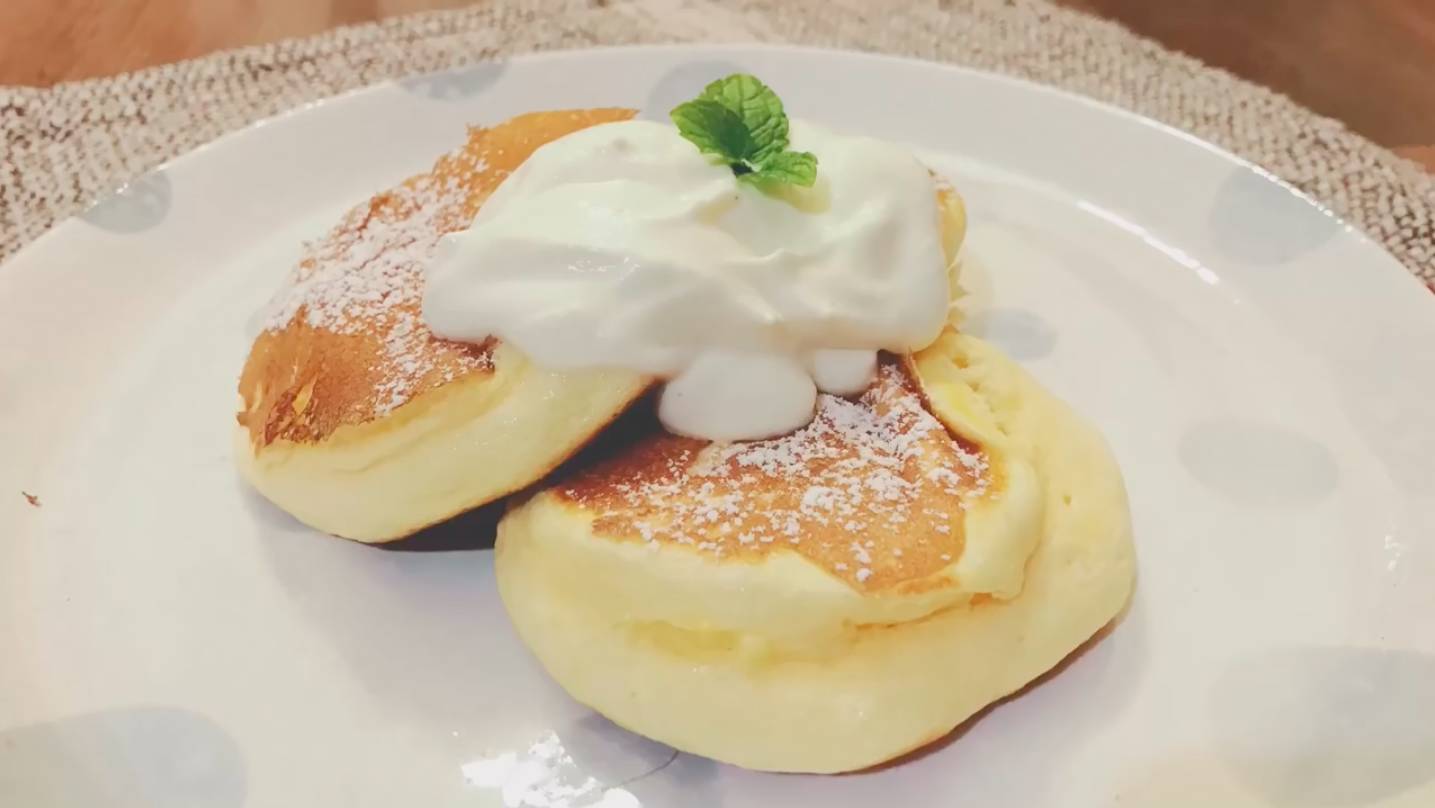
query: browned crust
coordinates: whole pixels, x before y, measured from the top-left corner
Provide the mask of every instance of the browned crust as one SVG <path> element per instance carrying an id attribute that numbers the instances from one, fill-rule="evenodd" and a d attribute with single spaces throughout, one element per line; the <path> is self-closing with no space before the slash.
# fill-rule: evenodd
<path id="1" fill-rule="evenodd" d="M 859 581 L 849 546 L 856 536 L 840 526 L 801 521 L 794 541 L 735 543 L 730 537 L 762 524 L 766 510 L 796 511 L 808 481 L 820 470 L 853 457 L 860 450 L 852 445 L 832 444 L 833 452 L 808 466 L 805 472 L 779 476 L 733 469 L 721 478 L 698 480 L 688 476 L 708 442 L 670 434 L 650 418 L 617 446 L 598 454 L 585 456 L 565 468 L 549 493 L 594 515 L 594 533 L 614 541 L 641 541 L 643 521 L 673 522 L 695 540 L 722 544 L 724 557 L 733 562 L 757 562 L 776 552 L 794 552 L 857 588 L 912 596 L 955 586 L 954 580 L 937 574 L 960 558 L 965 542 L 960 520 L 927 519 L 928 511 L 956 517 L 964 507 L 951 493 L 923 476 L 929 468 L 910 463 L 902 474 L 918 484 L 917 499 L 908 506 L 910 519 L 894 524 L 879 520 L 866 527 L 860 537 L 873 540 L 869 579 Z M 927 458 L 948 468 L 962 468 L 950 459 L 958 450 L 984 456 L 983 449 L 940 428 L 919 440 Z M 731 514 L 710 522 L 685 517 L 689 505 L 736 493 L 744 504 L 764 503 L 761 509 Z M 890 395 L 913 399 L 931 414 L 909 362 L 889 357 L 883 363 L 900 371 Z M 979 475 L 962 470 L 961 489 L 971 489 L 979 477 L 990 483 L 993 471 L 986 467 Z M 679 494 L 650 497 L 643 493 L 654 488 L 679 487 Z M 657 541 L 672 545 L 673 535 L 659 531 Z M 941 522 L 951 527 L 945 532 L 934 529 Z"/>
<path id="2" fill-rule="evenodd" d="M 236 420 L 245 428 L 256 451 L 277 441 L 316 443 L 326 439 L 342 426 L 366 423 L 387 415 L 393 409 L 384 400 L 392 396 L 396 361 L 424 368 L 414 378 L 405 379 L 400 404 L 462 378 L 493 371 L 493 341 L 474 346 L 437 339 L 424 328 L 402 357 L 393 357 L 385 347 L 399 317 L 365 315 L 334 329 L 309 323 L 302 306 L 284 327 L 263 331 L 254 343 L 239 379 L 241 407 Z M 529 113 L 490 128 L 472 128 L 463 147 L 440 158 L 429 172 L 414 177 L 350 210 L 333 230 L 312 247 L 296 269 L 295 281 L 310 276 L 328 256 L 340 253 L 373 226 L 391 227 L 417 217 L 413 189 L 436 181 L 460 190 L 438 202 L 439 209 L 422 211 L 436 235 L 466 228 L 490 193 L 539 146 L 585 127 L 632 118 L 634 110 L 610 108 Z M 407 315 L 407 321 L 421 323 L 414 295 L 384 314 Z M 422 284 L 422 272 L 414 271 L 409 282 Z"/>

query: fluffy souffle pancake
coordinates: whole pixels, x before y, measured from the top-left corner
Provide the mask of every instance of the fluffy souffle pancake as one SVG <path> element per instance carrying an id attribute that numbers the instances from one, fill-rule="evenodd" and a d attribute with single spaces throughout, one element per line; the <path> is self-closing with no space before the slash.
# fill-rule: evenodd
<path id="1" fill-rule="evenodd" d="M 236 453 L 243 475 L 264 495 L 308 525 L 336 535 L 367 542 L 391 541 L 528 485 L 557 466 L 648 389 L 650 378 L 624 370 L 553 372 L 538 368 L 498 339 L 475 345 L 445 341 L 431 335 L 421 316 L 423 273 L 442 235 L 467 227 L 488 195 L 539 146 L 587 126 L 632 118 L 631 109 L 597 109 L 526 114 L 491 128 L 472 128 L 466 143 L 421 174 L 351 210 L 327 236 L 309 246 L 290 283 L 275 300 L 242 372 Z"/>
<path id="2" fill-rule="evenodd" d="M 557 467 L 640 396 L 654 380 L 632 371 L 600 369 L 556 372 L 537 367 L 511 346 L 493 338 L 477 345 L 438 339 L 426 327 L 421 312 L 425 271 L 442 236 L 468 227 L 489 194 L 540 146 L 585 127 L 632 118 L 633 109 L 596 109 L 531 113 L 490 128 L 472 128 L 466 143 L 421 174 L 351 210 L 328 235 L 308 247 L 292 278 L 268 310 L 241 374 L 236 454 L 243 476 L 270 500 L 311 527 L 365 543 L 394 540 L 528 486 Z M 948 257 L 954 256 L 966 227 L 961 198 L 937 179 L 938 214 Z"/>
<path id="3" fill-rule="evenodd" d="M 950 331 L 914 358 L 885 360 L 874 385 L 858 401 L 823 395 L 815 421 L 792 435 L 753 443 L 709 444 L 652 430 L 608 453 L 585 456 L 552 485 L 511 510 L 500 525 L 496 561 L 501 596 L 520 635 L 563 688 L 617 723 L 683 750 L 753 769 L 837 773 L 878 764 L 941 737 L 981 708 L 1019 689 L 1058 663 L 1119 613 L 1132 591 L 1134 563 L 1127 505 L 1119 470 L 1100 435 L 1011 361 L 980 340 Z"/>

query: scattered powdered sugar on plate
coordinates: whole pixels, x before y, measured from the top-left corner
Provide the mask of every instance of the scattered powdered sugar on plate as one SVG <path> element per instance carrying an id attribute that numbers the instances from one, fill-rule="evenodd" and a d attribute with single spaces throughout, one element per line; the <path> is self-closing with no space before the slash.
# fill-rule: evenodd
<path id="1" fill-rule="evenodd" d="M 961 552 L 961 520 L 966 502 L 985 493 L 989 484 L 986 459 L 980 450 L 956 439 L 926 409 L 904 369 L 888 361 L 870 390 L 857 400 L 821 395 L 814 421 L 794 433 L 772 440 L 712 445 L 659 433 L 620 457 L 576 474 L 559 492 L 595 512 L 595 530 L 615 537 L 636 536 L 652 544 L 677 544 L 720 557 L 761 554 L 783 546 L 807 556 L 855 585 L 878 586 L 937 570 Z"/>
<path id="2" fill-rule="evenodd" d="M 469 786 L 497 791 L 505 808 L 641 808 L 641 803 L 631 792 L 619 787 L 606 788 L 593 778 L 582 774 L 556 734 L 549 732 L 533 743 L 523 756 L 511 751 L 465 764 L 460 771 Z"/>

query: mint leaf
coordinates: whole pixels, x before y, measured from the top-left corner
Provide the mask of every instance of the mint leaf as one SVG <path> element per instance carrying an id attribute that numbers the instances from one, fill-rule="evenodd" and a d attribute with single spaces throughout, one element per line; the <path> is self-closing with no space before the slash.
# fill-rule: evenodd
<path id="1" fill-rule="evenodd" d="M 788 120 L 781 101 L 772 90 L 755 77 L 745 74 L 735 74 L 708 84 L 700 98 L 717 102 L 738 116 L 747 128 L 753 144 L 753 150 L 741 156 L 752 163 L 761 163 L 786 149 L 788 144 Z"/>
<path id="2" fill-rule="evenodd" d="M 755 77 L 745 74 L 734 74 L 708 84 L 698 98 L 681 104 L 669 113 L 682 136 L 697 146 L 702 153 L 716 156 L 728 165 L 738 179 L 761 187 L 787 184 L 810 188 L 816 180 L 818 159 L 811 153 L 789 151 L 789 122 L 782 103 L 775 93 Z"/>
<path id="3" fill-rule="evenodd" d="M 806 152 L 794 152 L 788 151 L 776 155 L 764 163 L 757 172 L 740 177 L 740 179 L 758 183 L 778 183 L 809 187 L 815 183 L 817 171 L 817 160 L 814 154 Z"/>
<path id="4" fill-rule="evenodd" d="M 715 101 L 704 99 L 698 99 L 680 105 L 671 111 L 670 116 L 683 137 L 698 146 L 701 152 L 718 156 L 730 163 L 743 161 L 748 153 L 754 150 L 749 130 L 735 113 Z"/>

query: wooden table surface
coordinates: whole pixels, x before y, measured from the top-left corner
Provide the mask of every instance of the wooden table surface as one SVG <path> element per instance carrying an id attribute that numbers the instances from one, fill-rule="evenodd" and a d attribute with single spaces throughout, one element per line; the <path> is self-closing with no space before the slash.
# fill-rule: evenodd
<path id="1" fill-rule="evenodd" d="M 1289 95 L 1312 109 L 1342 120 L 1353 129 L 1435 169 L 1435 0 L 1056 0 L 1063 4 L 1118 20 L 1138 32 Z M 215 50 L 316 33 L 336 26 L 416 11 L 465 5 L 464 0 L 0 0 L 0 84 L 46 86 L 61 81 L 102 76 L 205 54 Z"/>

